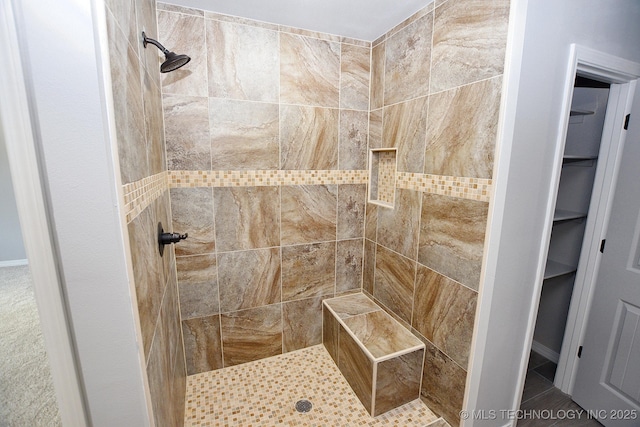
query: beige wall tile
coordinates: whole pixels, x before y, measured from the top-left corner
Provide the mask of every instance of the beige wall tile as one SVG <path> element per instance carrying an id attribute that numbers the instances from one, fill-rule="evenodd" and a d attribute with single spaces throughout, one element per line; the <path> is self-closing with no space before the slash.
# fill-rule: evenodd
<path id="1" fill-rule="evenodd" d="M 367 357 L 350 335 L 340 326 L 339 338 L 338 361 L 338 367 L 365 408 L 370 414 L 372 409 L 372 394 L 373 364 Z"/>
<path id="2" fill-rule="evenodd" d="M 385 40 L 386 47 L 385 54 L 384 104 L 389 105 L 429 94 L 429 86 L 433 19 L 430 13 Z"/>
<path id="3" fill-rule="evenodd" d="M 216 256 L 212 254 L 200 255 L 182 257 L 177 257 L 176 262 L 180 299 L 180 310 L 182 319 L 186 319 L 209 316 L 219 314 L 220 308 L 218 293 L 218 282 Z"/>
<path id="4" fill-rule="evenodd" d="M 322 338 L 324 346 L 337 366 L 338 363 L 338 344 L 340 325 L 328 308 L 323 305 L 322 307 L 323 313 L 322 328 Z"/>
<path id="5" fill-rule="evenodd" d="M 233 252 L 218 254 L 218 271 L 220 286 L 220 306 L 222 312 L 228 312 L 268 305 L 281 302 L 281 261 L 279 248 L 264 249 Z"/>
<path id="6" fill-rule="evenodd" d="M 370 48 L 342 43 L 341 48 L 340 102 L 340 108 L 368 111 L 369 107 L 369 90 L 370 68 Z"/>
<path id="7" fill-rule="evenodd" d="M 376 246 L 375 242 L 365 239 L 363 259 L 363 290 L 370 295 L 374 295 L 375 272 L 375 268 Z"/>
<path id="8" fill-rule="evenodd" d="M 369 149 L 379 148 L 383 148 L 383 121 L 384 109 L 378 109 L 370 112 L 369 117 Z"/>
<path id="9" fill-rule="evenodd" d="M 465 0 L 463 1 L 448 1 L 435 9 L 431 78 L 431 93 L 437 92 L 503 74 L 509 7 L 509 0 Z"/>
<path id="10" fill-rule="evenodd" d="M 414 288 L 414 278 L 416 266 L 415 262 L 379 245 L 378 244 L 376 252 L 375 277 L 374 297 L 379 300 L 387 307 L 406 322 L 410 322 Z"/>
<path id="11" fill-rule="evenodd" d="M 385 71 L 385 56 L 386 44 L 383 42 L 372 48 L 371 70 L 370 105 L 370 111 L 384 107 Z"/>
<path id="12" fill-rule="evenodd" d="M 287 352 L 297 350 L 322 343 L 322 297 L 316 297 L 283 303 L 283 352 Z"/>
<path id="13" fill-rule="evenodd" d="M 382 140 L 382 146 L 386 148 L 398 148 L 397 157 L 397 170 L 403 172 L 411 172 L 422 173 L 424 166 L 424 152 L 426 133 L 428 98 L 424 97 L 410 101 L 404 102 L 387 107 L 384 110 Z"/>
<path id="14" fill-rule="evenodd" d="M 220 315 L 183 320 L 182 327 L 184 339 L 187 374 L 192 375 L 198 373 L 222 368 L 223 366 L 220 325 Z"/>
<path id="15" fill-rule="evenodd" d="M 209 112 L 211 141 L 211 162 L 213 170 L 246 170 L 279 169 L 279 109 L 277 104 L 272 104 L 209 98 Z"/>
<path id="16" fill-rule="evenodd" d="M 145 49 L 142 43 L 141 33 L 143 29 L 148 34 L 158 35 L 157 17 L 156 0 L 135 0 L 136 18 L 137 26 L 133 25 L 129 27 L 133 33 L 135 30 L 135 38 L 131 40 L 131 44 L 137 47 L 143 68 L 148 73 L 151 80 L 156 87 L 160 88 L 161 84 L 160 69 L 158 59 L 158 50 Z M 128 28 L 127 26 L 121 25 L 121 28 Z M 152 35 L 147 37 L 155 38 Z M 164 55 L 161 57 L 164 59 Z"/>
<path id="17" fill-rule="evenodd" d="M 337 228 L 337 238 L 341 240 L 345 239 L 362 238 L 364 231 L 366 188 L 366 184 L 348 185 L 343 184 L 338 186 Z"/>
<path id="18" fill-rule="evenodd" d="M 416 259 L 419 235 L 420 207 L 420 193 L 415 191 L 400 189 L 396 189 L 395 208 L 391 209 L 380 207 L 378 209 L 377 242 L 380 244 L 413 260 Z"/>
<path id="19" fill-rule="evenodd" d="M 339 148 L 338 159 L 338 168 L 341 170 L 362 170 L 366 169 L 367 162 L 368 126 L 368 112 L 364 111 L 344 110 L 340 110 Z"/>
<path id="20" fill-rule="evenodd" d="M 179 232 L 181 234 L 188 233 L 188 238 L 175 245 L 175 251 L 177 256 L 206 254 L 215 252 L 215 239 L 213 217 L 213 191 L 209 188 L 177 188 L 170 191 L 173 226 L 165 225 L 165 231 Z"/>
<path id="21" fill-rule="evenodd" d="M 282 105 L 280 109 L 280 120 L 281 168 L 297 170 L 311 169 L 320 170 L 336 169 L 338 165 L 338 150 L 339 110 L 326 108 Z"/>
<path id="22" fill-rule="evenodd" d="M 281 213 L 282 217 L 281 228 L 281 245 L 288 245 L 336 240 L 336 223 L 337 185 L 304 185 L 302 186 L 283 186 L 281 190 L 282 204 Z"/>
<path id="23" fill-rule="evenodd" d="M 125 35 L 120 30 L 112 15 L 107 13 L 107 29 L 109 40 L 109 52 L 113 99 L 115 112 L 116 135 L 118 140 L 118 150 L 121 176 L 123 184 L 136 181 L 150 174 L 147 153 L 141 73 L 141 65 L 135 51 L 131 48 Z"/>
<path id="24" fill-rule="evenodd" d="M 424 266 L 418 265 L 414 303 L 414 311 L 412 326 L 421 334 L 463 367 L 467 367 L 478 293 Z"/>
<path id="25" fill-rule="evenodd" d="M 242 187 L 238 188 L 214 188 L 215 212 L 216 242 L 219 252 L 279 246 L 280 211 L 279 192 L 278 187 Z"/>
<path id="26" fill-rule="evenodd" d="M 425 359 L 421 390 L 421 398 L 427 405 L 432 410 L 438 415 L 442 416 L 451 426 L 460 426 L 460 413 L 463 402 L 466 378 L 466 371 L 464 370 L 429 342 L 425 341 L 426 346 Z"/>
<path id="27" fill-rule="evenodd" d="M 268 306 L 240 311 L 221 315 L 222 337 L 224 352 L 224 367 L 231 366 L 280 354 L 282 353 L 282 328 L 281 303 Z"/>
<path id="28" fill-rule="evenodd" d="M 207 96 L 207 72 L 205 32 L 205 19 L 200 16 L 193 16 L 164 11 L 158 11 L 158 35 L 146 34 L 151 38 L 155 38 L 166 48 L 178 54 L 185 54 L 192 58 L 190 62 L 181 68 L 162 75 L 162 86 L 164 95 L 169 93 L 196 96 Z M 154 52 L 158 56 L 157 67 L 165 60 L 164 55 L 152 45 L 147 45 L 146 51 Z"/>
<path id="29" fill-rule="evenodd" d="M 147 209 L 128 225 L 128 231 L 131 250 L 131 260 L 133 268 L 134 278 L 143 344 L 144 354 L 148 357 L 155 330 L 157 317 L 160 311 L 165 283 L 160 262 L 160 257 L 154 236 L 157 235 L 157 226 L 152 215 L 152 209 Z"/>
<path id="30" fill-rule="evenodd" d="M 333 296 L 335 284 L 335 270 L 336 248 L 335 242 L 328 242 L 305 245 L 287 246 L 282 248 L 282 301 L 289 301 L 318 296 Z"/>
<path id="31" fill-rule="evenodd" d="M 338 108 L 339 103 L 340 55 L 340 43 L 332 42 L 309 37 L 284 33 L 280 33 L 280 82 L 281 86 L 280 95 L 281 102 L 286 103 Z"/>
<path id="32" fill-rule="evenodd" d="M 373 241 L 377 241 L 377 232 L 378 210 L 378 206 L 374 204 L 370 203 L 366 203 L 365 228 L 365 238 Z M 368 196 L 364 199 L 367 200 Z"/>
<path id="33" fill-rule="evenodd" d="M 438 93 L 429 97 L 429 114 L 427 128 L 427 140 L 424 172 L 436 175 L 488 178 L 492 177 L 493 164 L 502 79 L 498 77 Z"/>
<path id="34" fill-rule="evenodd" d="M 268 29 L 228 22 L 215 21 L 207 19 L 206 24 L 209 96 L 215 97 L 270 102 L 278 102 L 279 84 L 279 64 L 278 33 Z"/>
<path id="35" fill-rule="evenodd" d="M 348 291 L 361 289 L 362 285 L 363 259 L 363 239 L 355 239 L 353 240 L 342 240 L 337 242 L 336 259 L 336 295 Z"/>
<path id="36" fill-rule="evenodd" d="M 149 173 L 153 175 L 166 170 L 167 166 L 165 155 L 166 152 L 163 117 L 163 105 L 160 87 L 152 81 L 151 73 L 145 71 L 143 74 L 143 103 L 145 119 L 145 132 L 148 155 Z"/>
<path id="37" fill-rule="evenodd" d="M 484 202 L 453 198 L 429 194 L 423 194 L 422 213 L 418 259 L 420 263 L 473 289 L 478 290 L 488 210 L 488 204 Z"/>
<path id="38" fill-rule="evenodd" d="M 209 129 L 209 117 L 208 98 L 200 97 L 166 94 L 162 99 L 165 123 L 165 133 L 167 149 L 167 165 L 170 170 L 211 170 L 211 145 Z"/>

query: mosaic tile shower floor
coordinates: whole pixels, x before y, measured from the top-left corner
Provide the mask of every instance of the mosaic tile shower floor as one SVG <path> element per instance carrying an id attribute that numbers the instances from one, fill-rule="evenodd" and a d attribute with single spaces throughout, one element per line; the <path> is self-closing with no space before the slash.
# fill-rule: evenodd
<path id="1" fill-rule="evenodd" d="M 277 425 L 296 426 L 411 426 L 446 425 L 419 399 L 374 418 L 370 417 L 322 345 L 312 347 L 257 361 L 194 375 L 188 377 L 185 414 L 185 427 L 206 426 L 273 426 Z M 313 403 L 312 411 L 299 414 L 295 409 L 295 402 L 305 398 Z"/>

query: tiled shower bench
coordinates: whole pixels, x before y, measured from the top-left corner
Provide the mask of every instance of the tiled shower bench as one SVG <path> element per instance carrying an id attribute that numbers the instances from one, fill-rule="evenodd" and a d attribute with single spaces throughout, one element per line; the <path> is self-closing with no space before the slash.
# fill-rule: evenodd
<path id="1" fill-rule="evenodd" d="M 399 406 L 419 398 L 425 348 L 423 343 L 364 294 L 360 293 L 323 300 L 323 343 L 343 375 L 371 416 L 377 416 Z"/>

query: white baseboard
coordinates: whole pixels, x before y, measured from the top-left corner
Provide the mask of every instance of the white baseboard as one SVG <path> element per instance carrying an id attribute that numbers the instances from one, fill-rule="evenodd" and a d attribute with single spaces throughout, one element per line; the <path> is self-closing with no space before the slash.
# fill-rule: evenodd
<path id="1" fill-rule="evenodd" d="M 557 364 L 559 362 L 560 354 L 538 342 L 534 340 L 532 343 L 532 350 L 536 352 Z"/>
<path id="2" fill-rule="evenodd" d="M 5 267 L 28 265 L 28 260 L 26 259 L 20 259 L 18 260 L 17 260 L 0 261 L 0 268 Z"/>

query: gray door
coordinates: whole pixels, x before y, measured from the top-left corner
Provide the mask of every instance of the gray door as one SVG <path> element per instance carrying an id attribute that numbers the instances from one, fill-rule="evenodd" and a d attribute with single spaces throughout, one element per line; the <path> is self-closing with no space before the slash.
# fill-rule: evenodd
<path id="1" fill-rule="evenodd" d="M 593 413 L 604 426 L 640 426 L 640 104 L 637 92 L 631 117 L 607 232 L 606 241 L 587 325 L 572 398 L 578 404 Z"/>

